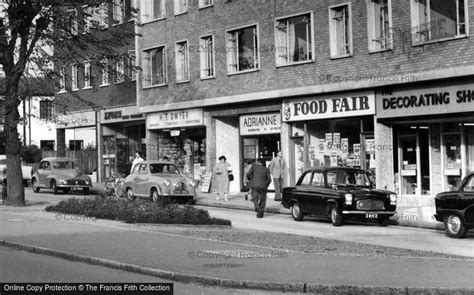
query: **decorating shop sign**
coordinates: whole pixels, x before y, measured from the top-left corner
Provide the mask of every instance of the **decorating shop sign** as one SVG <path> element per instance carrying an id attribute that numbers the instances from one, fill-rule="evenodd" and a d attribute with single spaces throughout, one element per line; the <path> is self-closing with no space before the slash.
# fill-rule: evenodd
<path id="1" fill-rule="evenodd" d="M 355 92 L 344 94 L 332 95 L 304 98 L 288 100 L 284 100 L 282 105 L 283 115 L 283 121 L 288 122 L 295 121 L 312 120 L 332 118 L 348 117 L 366 115 L 371 115 L 375 114 L 375 94 L 372 92 Z"/>
<path id="2" fill-rule="evenodd" d="M 271 134 L 275 134 L 280 133 L 281 129 L 281 116 L 279 112 L 274 113 L 254 114 L 240 116 L 240 135 L 248 135 Z"/>

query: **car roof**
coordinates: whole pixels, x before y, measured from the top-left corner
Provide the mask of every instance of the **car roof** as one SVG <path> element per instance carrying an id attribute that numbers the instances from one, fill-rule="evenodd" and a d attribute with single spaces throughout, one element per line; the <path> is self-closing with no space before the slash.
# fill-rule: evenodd
<path id="1" fill-rule="evenodd" d="M 40 161 L 48 161 L 52 162 L 59 161 L 75 161 L 77 160 L 72 158 L 66 157 L 47 157 L 49 158 L 45 158 Z"/>
<path id="2" fill-rule="evenodd" d="M 145 160 L 139 163 L 152 164 L 173 164 L 173 165 L 176 163 L 168 161 L 152 160 Z"/>
<path id="3" fill-rule="evenodd" d="M 342 170 L 361 171 L 365 171 L 364 169 L 360 168 L 349 167 L 335 166 L 323 166 L 321 167 L 314 167 L 306 169 L 305 172 L 308 171 L 316 171 L 321 172 L 338 170 Z"/>

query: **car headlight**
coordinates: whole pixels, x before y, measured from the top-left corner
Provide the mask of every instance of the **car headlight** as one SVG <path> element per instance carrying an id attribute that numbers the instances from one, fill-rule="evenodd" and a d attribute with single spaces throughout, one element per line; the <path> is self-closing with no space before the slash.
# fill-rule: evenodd
<path id="1" fill-rule="evenodd" d="M 67 184 L 67 180 L 62 180 L 61 179 L 60 184 Z"/>
<path id="2" fill-rule="evenodd" d="M 345 199 L 345 204 L 348 205 L 352 205 L 353 197 L 353 195 L 349 193 L 348 193 L 344 195 Z"/>
<path id="3" fill-rule="evenodd" d="M 90 183 L 87 179 L 85 182 L 86 185 L 89 185 Z"/>
<path id="4" fill-rule="evenodd" d="M 397 203 L 397 195 L 395 194 L 390 194 L 390 204 L 392 205 L 396 205 Z"/>
<path id="5" fill-rule="evenodd" d="M 167 187 L 171 185 L 171 183 L 167 180 L 165 180 L 163 184 Z"/>

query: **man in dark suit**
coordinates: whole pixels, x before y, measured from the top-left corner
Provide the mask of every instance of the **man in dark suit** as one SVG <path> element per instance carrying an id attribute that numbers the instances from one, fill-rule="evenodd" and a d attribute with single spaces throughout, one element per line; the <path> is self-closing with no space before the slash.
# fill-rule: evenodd
<path id="1" fill-rule="evenodd" d="M 262 159 L 258 159 L 256 164 L 253 164 L 249 171 L 248 171 L 246 175 L 250 182 L 249 183 L 251 190 L 251 198 L 254 203 L 257 214 L 257 218 L 261 218 L 263 217 L 266 204 L 267 189 L 271 181 L 271 175 L 269 170 L 265 166 L 265 161 Z"/>

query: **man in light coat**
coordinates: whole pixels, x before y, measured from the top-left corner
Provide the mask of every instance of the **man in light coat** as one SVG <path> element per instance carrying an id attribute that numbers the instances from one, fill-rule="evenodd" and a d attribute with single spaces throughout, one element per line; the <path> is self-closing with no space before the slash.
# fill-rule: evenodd
<path id="1" fill-rule="evenodd" d="M 269 165 L 269 169 L 273 179 L 275 190 L 275 196 L 274 200 L 277 201 L 281 201 L 282 197 L 281 193 L 285 184 L 286 176 L 287 165 L 286 161 L 282 156 L 282 152 L 278 150 L 277 156 L 273 159 Z"/>

